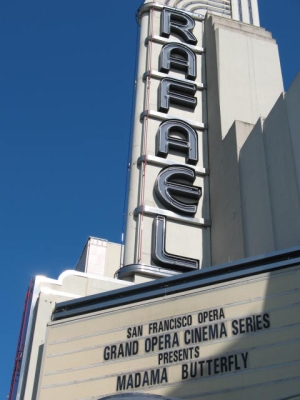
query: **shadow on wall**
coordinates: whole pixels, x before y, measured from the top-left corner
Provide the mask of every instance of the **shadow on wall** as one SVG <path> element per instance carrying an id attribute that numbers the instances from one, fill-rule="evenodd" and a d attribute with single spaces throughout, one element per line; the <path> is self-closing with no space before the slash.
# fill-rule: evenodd
<path id="1" fill-rule="evenodd" d="M 300 103 L 300 72 L 288 92 L 280 97 L 265 120 L 259 119 L 255 126 L 236 120 L 223 140 L 220 135 L 214 135 L 212 142 L 213 149 L 215 156 L 211 166 L 210 182 L 211 192 L 211 213 L 213 217 L 212 234 L 212 243 L 213 265 L 261 254 L 294 246 L 300 244 L 300 159 L 297 152 L 300 147 L 300 115 L 296 108 Z"/>
<path id="2" fill-rule="evenodd" d="M 180 400 L 178 399 L 167 397 L 156 395 L 145 394 L 137 393 L 130 393 L 128 394 L 114 395 L 102 398 L 102 400 L 108 400 L 112 399 L 117 400 L 126 400 L 133 399 L 137 400 Z"/>
<path id="3" fill-rule="evenodd" d="M 32 393 L 32 399 L 30 400 L 36 400 L 36 395 L 38 387 L 39 379 L 40 375 L 40 371 L 42 363 L 42 359 L 44 347 L 44 344 L 43 344 L 41 345 L 40 345 L 38 350 L 37 365 L 34 378 L 34 383 Z"/>
<path id="4" fill-rule="evenodd" d="M 281 95 L 268 116 L 264 121 L 259 120 L 241 147 L 236 150 L 239 155 L 238 165 L 242 211 L 242 219 L 245 256 L 252 256 L 258 249 L 260 253 L 294 246 L 300 243 L 300 161 L 299 157 L 300 141 L 300 115 L 297 109 L 300 103 L 300 72 L 286 94 Z M 237 139 L 240 131 L 236 129 Z M 236 123 L 237 128 L 242 123 Z"/>

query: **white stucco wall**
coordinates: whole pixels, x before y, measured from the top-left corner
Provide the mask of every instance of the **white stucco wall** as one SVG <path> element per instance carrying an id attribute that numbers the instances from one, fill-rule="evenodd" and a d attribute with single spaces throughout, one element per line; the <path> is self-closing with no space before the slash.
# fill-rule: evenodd
<path id="1" fill-rule="evenodd" d="M 57 280 L 51 279 L 41 276 L 36 276 L 34 286 L 25 345 L 23 354 L 16 400 L 31 400 L 35 399 L 38 381 L 47 325 L 51 318 L 52 313 L 56 303 L 94 294 L 116 289 L 131 285 L 131 283 L 114 279 L 102 277 L 96 275 L 88 274 L 72 271 L 64 271 Z"/>
<path id="2" fill-rule="evenodd" d="M 217 264 L 295 246 L 300 243 L 300 167 L 298 154 L 300 133 L 300 116 L 298 111 L 300 102 L 300 72 L 288 92 L 280 95 L 266 118 L 259 118 L 255 125 L 236 120 L 224 139 L 218 141 L 215 154 L 220 168 L 211 177 L 213 181 L 212 188 L 219 191 L 211 195 L 213 204 L 212 211 L 212 248 L 213 264 Z"/>

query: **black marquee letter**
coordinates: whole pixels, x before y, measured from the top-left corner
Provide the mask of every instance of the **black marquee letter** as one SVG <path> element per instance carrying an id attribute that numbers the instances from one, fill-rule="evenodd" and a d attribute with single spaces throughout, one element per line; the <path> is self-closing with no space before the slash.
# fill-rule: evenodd
<path id="1" fill-rule="evenodd" d="M 196 177 L 193 169 L 189 167 L 178 165 L 166 166 L 161 170 L 156 179 L 154 190 L 158 198 L 165 207 L 178 213 L 190 215 L 195 215 L 197 210 L 197 206 L 202 194 L 202 189 L 199 187 L 187 184 L 177 183 L 171 180 L 177 179 L 188 181 L 189 183 L 193 183 Z"/>
<path id="2" fill-rule="evenodd" d="M 185 42 L 189 44 L 196 45 L 198 41 L 191 31 L 194 29 L 195 23 L 193 19 L 188 15 L 184 13 L 177 11 L 167 9 L 163 9 L 161 16 L 161 36 L 169 38 L 171 33 L 176 34 L 182 38 Z"/>
<path id="3" fill-rule="evenodd" d="M 196 78 L 196 56 L 193 51 L 186 46 L 179 43 L 171 43 L 163 46 L 159 57 L 159 70 L 163 72 L 168 73 L 171 67 L 180 70 L 186 71 L 185 75 L 186 79 L 195 80 Z"/>
<path id="4" fill-rule="evenodd" d="M 169 109 L 171 103 L 176 104 L 190 108 L 194 110 L 197 104 L 197 100 L 194 96 L 197 90 L 196 85 L 191 83 L 184 83 L 175 79 L 168 78 L 164 78 L 161 82 L 159 87 L 158 104 L 158 110 L 167 113 Z"/>
<path id="5" fill-rule="evenodd" d="M 160 125 L 157 133 L 156 140 L 156 155 L 160 157 L 166 158 L 169 152 L 169 148 L 171 148 L 186 154 L 185 161 L 188 164 L 196 165 L 198 161 L 198 137 L 196 132 L 190 125 L 185 122 L 180 120 L 170 119 Z M 178 135 L 183 135 L 184 139 L 181 139 Z"/>
<path id="6" fill-rule="evenodd" d="M 154 221 L 153 229 L 152 248 L 152 258 L 154 262 L 161 266 L 172 269 L 182 271 L 198 269 L 199 268 L 199 264 L 198 260 L 190 258 L 182 257 L 177 255 L 169 254 L 165 249 L 166 225 L 166 218 L 160 215 L 157 215 Z"/>

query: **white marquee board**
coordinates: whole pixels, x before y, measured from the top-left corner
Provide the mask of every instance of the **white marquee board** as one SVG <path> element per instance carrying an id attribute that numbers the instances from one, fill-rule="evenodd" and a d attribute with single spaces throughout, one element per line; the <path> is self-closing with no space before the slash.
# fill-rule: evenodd
<path id="1" fill-rule="evenodd" d="M 114 395 L 132 397 L 132 393 L 144 395 L 157 395 L 174 399 L 218 399 L 247 398 L 281 399 L 299 395 L 300 363 L 300 305 L 299 300 L 300 270 L 298 266 L 183 292 L 63 320 L 49 324 L 39 388 L 39 399 L 46 400 L 56 398 L 67 400 L 99 399 Z"/>

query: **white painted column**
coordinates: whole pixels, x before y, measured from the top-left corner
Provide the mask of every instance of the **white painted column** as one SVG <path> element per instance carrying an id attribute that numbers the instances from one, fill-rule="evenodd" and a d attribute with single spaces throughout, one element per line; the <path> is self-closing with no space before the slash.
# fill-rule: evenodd
<path id="1" fill-rule="evenodd" d="M 198 260 L 198 268 L 210 265 L 210 227 L 207 134 L 206 125 L 206 110 L 205 77 L 203 49 L 203 18 L 195 14 L 185 13 L 196 23 L 192 30 L 197 39 L 197 43 L 192 45 L 172 32 L 168 38 L 161 34 L 161 23 L 163 4 L 149 3 L 141 7 L 140 14 L 141 34 L 138 69 L 135 117 L 134 124 L 129 195 L 125 244 L 124 266 L 117 275 L 121 278 L 132 279 L 138 283 L 137 276 L 145 275 L 154 277 L 167 276 L 183 271 L 174 262 L 174 267 L 168 266 L 154 257 L 153 246 L 156 215 L 164 216 L 166 223 L 165 243 L 166 251 L 171 255 Z M 194 169 L 196 178 L 192 186 L 201 187 L 202 195 L 199 200 L 196 213 L 190 217 L 170 209 L 159 198 L 155 191 L 156 180 L 162 170 L 174 164 Z M 198 159 L 196 165 L 186 165 L 185 152 L 170 150 L 165 158 L 157 154 L 157 139 L 158 131 L 162 123 L 174 119 L 188 123 L 196 132 L 198 139 Z M 163 46 L 171 43 L 184 45 L 195 55 L 197 68 L 195 81 L 186 78 L 185 71 L 177 70 L 172 67 L 167 73 L 160 70 L 159 61 Z M 171 103 L 167 112 L 159 110 L 159 94 L 162 86 L 162 82 L 164 78 L 173 79 L 183 85 L 196 85 L 196 93 L 190 97 L 197 99 L 197 105 L 195 109 Z M 136 270 L 128 277 L 124 272 L 131 270 Z"/>

